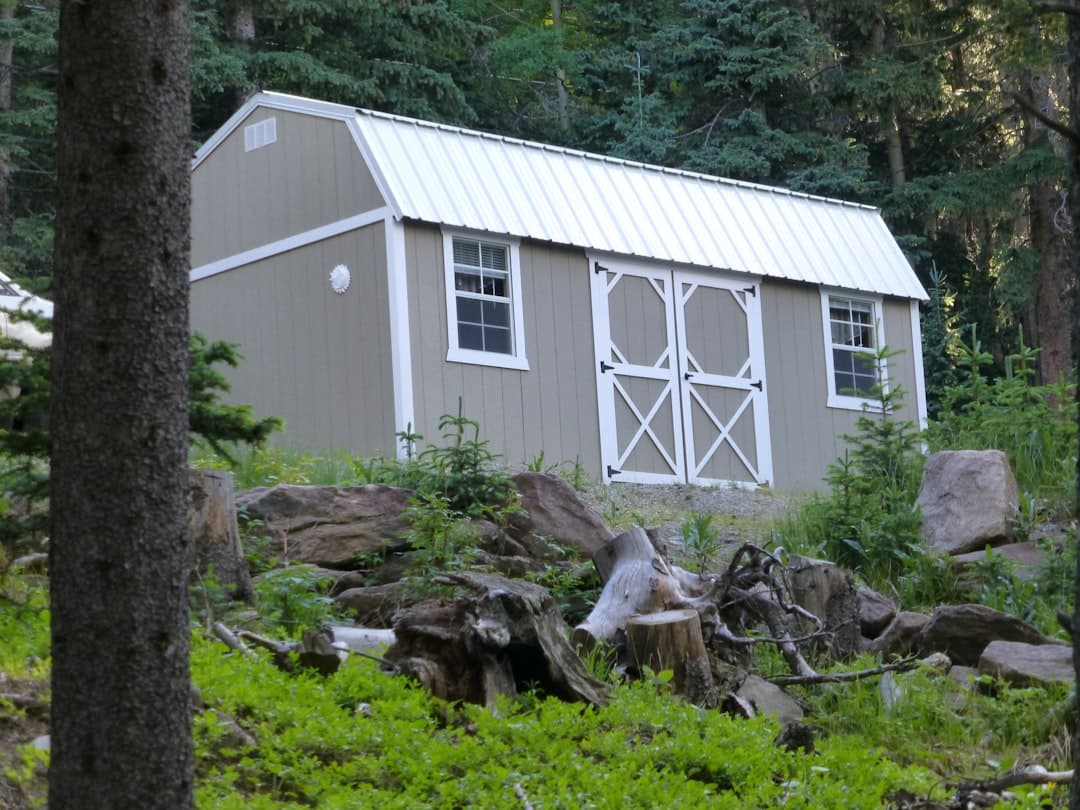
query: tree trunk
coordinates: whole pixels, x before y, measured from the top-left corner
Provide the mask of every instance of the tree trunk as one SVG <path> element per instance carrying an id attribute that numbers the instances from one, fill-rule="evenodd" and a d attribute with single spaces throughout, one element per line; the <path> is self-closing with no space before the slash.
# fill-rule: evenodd
<path id="1" fill-rule="evenodd" d="M 674 692 L 686 696 L 692 703 L 709 706 L 716 704 L 716 690 L 702 634 L 698 613 L 692 609 L 681 609 L 634 617 L 628 620 L 626 625 L 627 645 L 629 661 L 640 671 L 646 666 L 656 672 L 672 669 Z"/>
<path id="2" fill-rule="evenodd" d="M 1076 128 L 1080 119 L 1080 12 L 1066 14 L 1067 38 L 1067 60 L 1069 75 L 1068 99 L 1072 136 L 1068 145 L 1069 165 L 1069 191 L 1071 227 L 1071 242 L 1069 258 L 1072 280 L 1071 340 L 1073 372 L 1077 374 L 1077 366 L 1080 359 L 1080 131 Z M 1072 625 L 1073 663 L 1078 682 L 1080 682 L 1080 556 L 1078 556 L 1074 582 L 1074 603 Z M 1075 768 L 1080 765 L 1080 701 L 1077 702 L 1071 749 Z M 1069 810 L 1080 810 L 1080 780 L 1074 780 L 1070 788 Z M 1075 485 L 1075 516 L 1080 518 L 1080 456 L 1078 454 Z M 1080 427 L 1080 384 L 1076 389 L 1078 429 Z"/>
<path id="3" fill-rule="evenodd" d="M 886 153 L 889 169 L 891 187 L 895 191 L 901 190 L 906 183 L 906 172 L 899 118 L 899 107 L 895 99 L 890 97 L 884 100 L 884 106 L 881 113 L 879 125 L 885 141 Z M 876 54 L 883 54 L 888 46 L 894 45 L 893 34 L 887 22 L 878 12 L 873 22 L 871 32 L 871 49 Z"/>
<path id="4" fill-rule="evenodd" d="M 0 244 L 6 244 L 9 236 L 11 224 L 11 168 L 9 155 L 6 148 L 0 145 Z M 12 102 L 14 61 L 14 41 L 10 39 L 0 40 L 0 112 L 6 112 L 10 110 Z M 7 24 L 13 19 L 16 8 L 16 0 L 0 0 L 0 24 Z"/>
<path id="5" fill-rule="evenodd" d="M 559 128 L 564 132 L 569 129 L 569 101 L 565 71 L 561 66 L 555 69 L 557 84 L 557 104 Z M 563 30 L 562 11 L 562 0 L 550 0 L 550 4 L 552 19 L 552 26 L 555 31 L 561 34 Z M 560 54 L 564 50 L 560 43 Z"/>
<path id="6" fill-rule="evenodd" d="M 1055 183 L 1044 181 L 1028 186 L 1028 225 L 1032 247 L 1038 258 L 1038 272 L 1033 289 L 1029 325 L 1024 335 L 1027 345 L 1042 348 L 1037 364 L 1041 381 L 1055 384 L 1071 370 L 1068 301 L 1070 278 L 1068 237 L 1067 198 Z M 1028 69 L 1021 78 L 1021 92 L 1043 115 L 1052 120 L 1059 120 L 1055 99 L 1063 95 L 1058 76 L 1034 73 Z M 1047 127 L 1032 114 L 1026 110 L 1023 117 L 1023 137 L 1026 145 L 1035 145 L 1048 137 L 1058 146 L 1061 140 L 1049 134 Z"/>
<path id="7" fill-rule="evenodd" d="M 233 598 L 248 601 L 252 597 L 250 577 L 237 525 L 232 474 L 219 470 L 193 469 L 189 471 L 188 510 L 188 528 L 189 536 L 188 569 L 195 577 L 204 577 L 211 573 L 216 580 Z"/>
<path id="8" fill-rule="evenodd" d="M 190 100 L 187 2 L 119 0 L 109 3 L 64 0 L 60 15 L 58 102 L 58 186 L 51 434 L 52 738 L 49 805 L 52 810 L 107 808 L 182 810 L 194 807 L 187 593 L 187 426 Z"/>

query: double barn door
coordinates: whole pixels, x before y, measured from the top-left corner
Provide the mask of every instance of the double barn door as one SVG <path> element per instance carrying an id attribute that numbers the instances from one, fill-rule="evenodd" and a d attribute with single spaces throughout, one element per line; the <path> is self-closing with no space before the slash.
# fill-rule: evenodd
<path id="1" fill-rule="evenodd" d="M 768 483 L 772 478 L 758 280 L 725 278 L 713 274 L 601 259 L 592 263 L 592 295 L 604 480 L 649 483 L 735 484 L 752 486 Z"/>

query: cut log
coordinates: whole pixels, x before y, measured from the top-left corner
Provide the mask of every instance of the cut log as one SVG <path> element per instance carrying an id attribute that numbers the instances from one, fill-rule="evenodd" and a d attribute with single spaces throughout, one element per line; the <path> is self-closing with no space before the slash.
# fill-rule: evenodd
<path id="1" fill-rule="evenodd" d="M 189 474 L 189 496 L 188 525 L 190 540 L 188 556 L 188 570 L 199 577 L 206 577 L 209 571 L 233 598 L 251 602 L 252 594 L 250 576 L 237 525 L 232 474 L 224 471 L 205 469 L 190 469 Z"/>
<path id="2" fill-rule="evenodd" d="M 567 640 L 566 627 L 548 590 L 534 584 L 487 574 L 463 572 L 446 575 L 439 580 L 469 589 L 474 595 L 453 600 L 427 601 L 400 612 L 394 627 L 395 643 L 385 652 L 385 660 L 415 679 L 438 697 L 493 706 L 500 695 L 513 697 L 524 684 L 561 698 L 599 704 L 607 702 L 607 686 L 591 677 Z"/>
<path id="3" fill-rule="evenodd" d="M 676 609 L 693 608 L 699 612 L 702 632 L 709 637 L 716 624 L 716 605 L 712 597 L 717 584 L 671 565 L 655 547 L 643 529 L 635 528 L 612 539 L 593 556 L 593 561 L 605 585 L 592 612 L 574 631 L 572 641 L 575 647 L 589 650 L 599 641 L 615 643 L 631 617 Z"/>
<path id="4" fill-rule="evenodd" d="M 640 671 L 646 666 L 654 671 L 673 670 L 673 690 L 698 705 L 713 706 L 716 701 L 716 691 L 701 630 L 698 612 L 692 609 L 680 609 L 633 617 L 627 621 L 625 628 L 629 661 Z"/>
<path id="5" fill-rule="evenodd" d="M 818 618 L 828 638 L 827 649 L 836 659 L 848 659 L 858 652 L 860 637 L 858 594 L 852 574 L 831 562 L 791 554 L 788 566 L 790 588 L 794 602 Z M 811 625 L 804 621 L 799 628 L 804 632 L 813 631 Z"/>

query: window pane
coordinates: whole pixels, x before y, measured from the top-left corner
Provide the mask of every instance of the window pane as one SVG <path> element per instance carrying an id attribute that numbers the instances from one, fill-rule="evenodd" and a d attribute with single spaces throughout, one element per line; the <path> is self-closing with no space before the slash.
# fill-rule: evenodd
<path id="1" fill-rule="evenodd" d="M 866 376 L 854 375 L 854 382 L 850 385 L 862 395 L 870 395 L 876 383 L 876 376 Z"/>
<path id="2" fill-rule="evenodd" d="M 840 395 L 852 395 L 856 388 L 855 377 L 851 374 L 836 372 L 835 378 L 836 393 Z"/>
<path id="3" fill-rule="evenodd" d="M 459 291 L 480 293 L 482 282 L 480 275 L 468 272 L 462 272 L 459 268 L 455 274 L 455 289 Z"/>
<path id="4" fill-rule="evenodd" d="M 832 343 L 839 345 L 851 345 L 851 328 L 849 324 L 845 323 L 840 323 L 833 321 L 831 325 Z"/>
<path id="5" fill-rule="evenodd" d="M 872 327 L 868 325 L 859 325 L 854 327 L 854 345 L 864 348 L 872 349 L 874 344 L 873 333 Z"/>
<path id="6" fill-rule="evenodd" d="M 854 365 L 853 366 L 854 372 L 857 374 L 874 378 L 876 377 L 876 365 L 875 361 L 869 358 L 859 356 L 853 353 L 852 356 Z"/>
<path id="7" fill-rule="evenodd" d="M 512 354 L 512 349 L 509 328 L 484 326 L 484 347 L 486 351 L 507 354 Z"/>
<path id="8" fill-rule="evenodd" d="M 505 272 L 507 270 L 506 249 L 503 245 L 494 245 L 485 243 L 481 245 L 482 266 L 486 269 L 492 269 Z"/>
<path id="9" fill-rule="evenodd" d="M 854 371 L 854 353 L 841 349 L 833 349 L 833 359 L 834 369 L 838 374 L 843 373 L 852 374 Z"/>
<path id="10" fill-rule="evenodd" d="M 492 302 L 486 301 L 482 303 L 483 311 L 483 323 L 486 325 L 508 328 L 510 324 L 510 307 L 508 303 Z"/>
<path id="11" fill-rule="evenodd" d="M 481 266 L 480 259 L 480 246 L 478 242 L 453 239 L 453 247 L 454 263 L 468 265 L 479 268 Z"/>
<path id="12" fill-rule="evenodd" d="M 503 297 L 508 297 L 508 287 L 506 275 L 493 274 L 486 271 L 484 277 L 483 292 L 488 295 Z"/>
<path id="13" fill-rule="evenodd" d="M 476 299 L 467 298 L 459 296 L 457 299 L 457 315 L 459 322 L 464 323 L 478 324 L 482 323 L 481 316 L 481 301 Z"/>
<path id="14" fill-rule="evenodd" d="M 458 328 L 458 344 L 460 349 L 484 350 L 483 331 L 482 326 L 463 323 L 459 323 Z"/>

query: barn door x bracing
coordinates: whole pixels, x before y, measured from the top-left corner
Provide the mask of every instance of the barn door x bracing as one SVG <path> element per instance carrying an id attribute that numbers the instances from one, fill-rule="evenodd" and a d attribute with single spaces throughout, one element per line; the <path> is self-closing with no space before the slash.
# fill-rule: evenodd
<path id="1" fill-rule="evenodd" d="M 720 277 L 714 274 L 669 269 L 664 267 L 600 260 L 593 263 L 592 286 L 602 458 L 605 480 L 652 483 L 738 484 L 752 486 L 768 483 L 772 478 L 758 282 Z"/>

